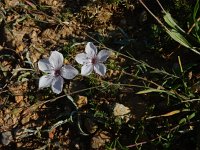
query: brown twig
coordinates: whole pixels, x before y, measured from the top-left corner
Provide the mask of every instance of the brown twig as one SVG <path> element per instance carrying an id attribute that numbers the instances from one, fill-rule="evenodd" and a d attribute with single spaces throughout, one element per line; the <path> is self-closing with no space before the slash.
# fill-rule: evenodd
<path id="1" fill-rule="evenodd" d="M 193 23 L 193 24 L 188 31 L 187 34 L 189 34 L 195 26 L 195 23 Z M 199 21 L 200 21 L 200 17 L 196 20 Z"/>
<path id="2" fill-rule="evenodd" d="M 136 146 L 141 146 L 150 142 L 152 142 L 160 138 L 160 136 L 159 136 L 155 138 L 147 141 L 145 141 L 131 145 L 126 146 L 127 148 L 138 147 Z"/>

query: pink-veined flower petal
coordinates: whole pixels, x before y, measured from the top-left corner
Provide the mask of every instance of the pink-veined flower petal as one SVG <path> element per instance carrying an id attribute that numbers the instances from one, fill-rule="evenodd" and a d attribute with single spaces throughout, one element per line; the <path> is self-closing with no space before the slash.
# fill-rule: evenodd
<path id="1" fill-rule="evenodd" d="M 93 65 L 90 63 L 88 64 L 83 65 L 81 69 L 81 73 L 83 76 L 87 76 L 90 75 L 93 70 Z"/>
<path id="2" fill-rule="evenodd" d="M 110 51 L 106 50 L 102 50 L 98 53 L 97 57 L 100 62 L 103 62 L 107 60 L 107 59 L 110 55 Z"/>
<path id="3" fill-rule="evenodd" d="M 46 73 L 51 73 L 52 69 L 51 64 L 50 64 L 48 59 L 42 59 L 38 61 L 38 66 L 39 70 L 40 70 Z"/>
<path id="4" fill-rule="evenodd" d="M 49 59 L 50 64 L 52 65 L 54 70 L 60 69 L 62 67 L 64 58 L 63 59 L 63 55 L 59 52 L 57 51 L 53 51 L 50 56 Z"/>
<path id="5" fill-rule="evenodd" d="M 76 55 L 75 59 L 78 63 L 83 65 L 84 64 L 89 63 L 90 60 L 89 59 L 86 53 L 81 53 Z"/>
<path id="6" fill-rule="evenodd" d="M 97 52 L 97 48 L 96 47 L 92 42 L 88 42 L 85 48 L 85 50 L 86 54 L 90 57 L 92 57 L 96 56 Z"/>
<path id="7" fill-rule="evenodd" d="M 61 69 L 61 76 L 66 79 L 72 79 L 78 74 L 78 70 L 73 67 L 70 65 L 64 65 Z"/>
<path id="8" fill-rule="evenodd" d="M 62 92 L 64 80 L 61 76 L 57 76 L 59 77 L 55 77 L 52 83 L 51 87 L 54 93 L 59 94 Z"/>
<path id="9" fill-rule="evenodd" d="M 54 77 L 51 75 L 45 75 L 41 77 L 40 76 L 39 83 L 39 89 L 45 88 L 46 87 L 50 87 L 53 81 Z"/>
<path id="10" fill-rule="evenodd" d="M 94 65 L 94 71 L 98 74 L 102 76 L 104 76 L 106 72 L 106 66 L 105 65 L 101 63 L 98 63 Z"/>

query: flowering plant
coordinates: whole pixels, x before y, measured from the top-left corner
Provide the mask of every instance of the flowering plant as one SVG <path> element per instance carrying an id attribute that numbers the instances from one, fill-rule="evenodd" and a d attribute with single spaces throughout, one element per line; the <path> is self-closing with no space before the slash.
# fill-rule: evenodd
<path id="1" fill-rule="evenodd" d="M 81 53 L 76 55 L 75 59 L 78 63 L 83 65 L 81 69 L 81 74 L 85 76 L 86 76 L 90 75 L 93 70 L 98 74 L 102 76 L 104 76 L 106 72 L 106 66 L 102 63 L 105 62 L 110 55 L 110 52 L 107 50 L 102 50 L 98 53 L 97 54 L 97 49 L 95 45 L 91 42 L 88 42 L 85 48 L 85 53 Z"/>
<path id="2" fill-rule="evenodd" d="M 42 59 L 38 61 L 38 65 L 39 69 L 45 73 L 47 73 L 47 75 L 43 75 L 39 80 L 39 89 L 52 86 L 51 87 L 54 93 L 58 94 L 62 92 L 62 91 L 64 80 L 63 78 L 68 79 L 72 79 L 78 74 L 78 70 L 73 67 L 70 65 L 63 65 L 63 61 L 64 59 L 62 54 L 57 51 L 53 51 L 50 56 L 49 59 Z"/>

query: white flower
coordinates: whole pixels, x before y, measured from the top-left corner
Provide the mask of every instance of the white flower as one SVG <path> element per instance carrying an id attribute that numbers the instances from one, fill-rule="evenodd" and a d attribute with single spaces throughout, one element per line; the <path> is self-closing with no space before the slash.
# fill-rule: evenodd
<path id="1" fill-rule="evenodd" d="M 38 66 L 40 70 L 46 73 L 48 73 L 47 75 L 43 75 L 39 80 L 39 89 L 52 86 L 51 87 L 54 93 L 58 94 L 62 92 L 62 91 L 64 80 L 63 78 L 68 79 L 72 79 L 78 74 L 78 70 L 73 67 L 70 65 L 63 65 L 63 61 L 64 59 L 62 54 L 56 51 L 53 51 L 50 56 L 49 59 L 42 59 L 38 61 Z"/>
<path id="2" fill-rule="evenodd" d="M 83 65 L 81 69 L 81 74 L 85 76 L 86 76 L 90 75 L 93 70 L 98 74 L 102 76 L 104 76 L 106 72 L 106 66 L 102 63 L 105 62 L 110 55 L 110 52 L 107 50 L 101 50 L 97 55 L 97 49 L 95 45 L 92 42 L 88 42 L 85 48 L 85 53 L 81 53 L 76 55 L 75 59 L 78 63 Z"/>

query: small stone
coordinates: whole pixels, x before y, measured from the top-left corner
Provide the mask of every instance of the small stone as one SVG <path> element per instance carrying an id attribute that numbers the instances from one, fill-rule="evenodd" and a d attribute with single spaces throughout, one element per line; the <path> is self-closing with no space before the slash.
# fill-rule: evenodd
<path id="1" fill-rule="evenodd" d="M 21 103 L 19 102 L 23 101 L 24 97 L 23 95 L 18 95 L 16 96 L 15 97 L 15 102 L 17 103 Z"/>
<path id="2" fill-rule="evenodd" d="M 115 117 L 123 119 L 126 123 L 127 122 L 129 121 L 131 117 L 130 113 L 130 109 L 122 104 L 116 103 L 114 108 L 113 113 Z"/>
<path id="3" fill-rule="evenodd" d="M 2 125 L 4 122 L 2 118 L 0 118 L 0 124 Z"/>
<path id="4" fill-rule="evenodd" d="M 116 103 L 113 111 L 114 116 L 119 116 L 128 115 L 126 114 L 130 113 L 130 109 L 122 104 Z"/>
<path id="5" fill-rule="evenodd" d="M 12 141 L 13 141 L 12 133 L 10 131 L 6 131 L 6 132 L 1 133 L 1 141 L 3 145 L 7 145 Z"/>
<path id="6" fill-rule="evenodd" d="M 110 137 L 108 132 L 104 131 L 101 131 L 97 132 L 91 140 L 91 145 L 92 149 L 99 149 L 104 146 L 105 146 L 106 142 L 109 142 L 110 141 Z"/>
<path id="7" fill-rule="evenodd" d="M 87 97 L 83 96 L 79 96 L 77 102 L 76 103 L 79 109 L 80 108 L 83 106 L 85 106 L 88 102 Z"/>

